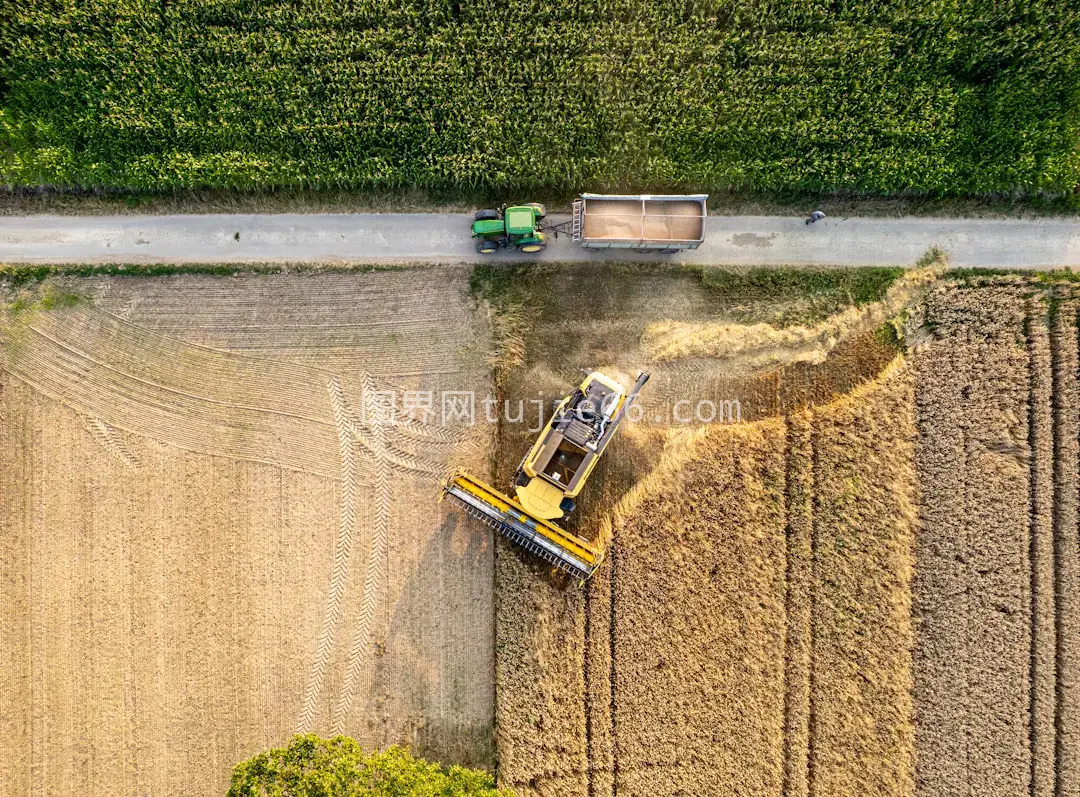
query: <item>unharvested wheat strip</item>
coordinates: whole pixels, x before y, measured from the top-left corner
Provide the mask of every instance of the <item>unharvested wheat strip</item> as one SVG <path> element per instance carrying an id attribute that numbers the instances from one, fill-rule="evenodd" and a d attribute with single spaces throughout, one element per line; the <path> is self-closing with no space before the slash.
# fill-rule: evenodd
<path id="1" fill-rule="evenodd" d="M 1054 549 L 1056 567 L 1055 590 L 1055 608 L 1057 621 L 1056 766 L 1056 797 L 1080 797 L 1080 536 L 1078 532 L 1078 502 L 1080 458 L 1080 354 L 1078 350 L 1077 303 L 1073 300 L 1062 304 L 1055 320 L 1052 341 L 1053 354 L 1055 442 Z"/>
<path id="2" fill-rule="evenodd" d="M 499 540 L 496 558 L 496 730 L 500 781 L 522 797 L 585 797 L 587 793 L 584 697 L 584 617 L 582 592 L 559 585 L 505 541 Z"/>
<path id="3" fill-rule="evenodd" d="M 970 622 L 966 597 L 965 544 L 962 529 L 965 490 L 962 462 L 956 460 L 966 449 L 964 429 L 958 421 L 957 396 L 971 378 L 968 356 L 949 340 L 926 345 L 913 356 L 920 435 L 916 458 L 922 496 L 920 508 L 921 531 L 916 537 L 913 615 L 916 620 L 916 641 L 913 658 L 916 715 L 916 794 L 927 797 L 948 797 L 969 793 L 968 742 L 966 731 L 970 669 L 966 630 Z M 937 324 L 943 299 L 931 296 L 930 322 Z"/>
<path id="4" fill-rule="evenodd" d="M 809 415 L 799 414 L 789 418 L 787 428 L 786 518 L 787 522 L 786 557 L 786 606 L 784 788 L 784 797 L 806 797 L 809 792 L 808 774 L 811 648 L 812 644 L 811 612 L 813 581 L 812 523 L 813 517 L 811 428 Z"/>
<path id="5" fill-rule="evenodd" d="M 783 782 L 784 668 L 784 423 L 772 422 L 736 427 L 718 427 L 685 439 L 686 450 L 666 457 L 636 492 L 638 500 L 617 513 L 615 537 L 618 542 L 614 597 L 615 744 L 617 752 L 615 793 L 622 795 L 708 794 L 721 784 L 732 793 L 780 796 Z"/>
<path id="6" fill-rule="evenodd" d="M 31 649 L 31 610 L 33 595 L 32 547 L 34 539 L 30 525 L 29 503 L 32 484 L 28 470 L 30 459 L 26 443 L 28 418 L 25 395 L 28 391 L 0 368 L 0 608 L 0 704 L 0 783 L 10 794 L 30 794 L 31 723 L 27 720 L 32 707 Z"/>
<path id="7" fill-rule="evenodd" d="M 1028 437 L 1028 354 L 1025 339 L 1025 302 L 1010 283 L 979 287 L 947 285 L 926 297 L 926 322 L 933 336 L 916 354 L 919 439 L 918 468 L 923 493 L 915 591 L 918 632 L 915 660 L 918 731 L 918 792 L 933 797 L 960 793 L 1023 794 L 1031 787 L 1031 761 L 1029 745 L 1030 675 L 1030 473 Z"/>
<path id="8" fill-rule="evenodd" d="M 1032 780 L 1034 797 L 1055 797 L 1055 772 L 1056 646 L 1054 547 L 1053 527 L 1054 477 L 1053 382 L 1050 339 L 1045 305 L 1036 298 L 1029 301 L 1029 324 L 1028 337 L 1030 394 L 1029 405 L 1031 459 L 1031 506 L 1030 527 L 1031 541 L 1032 703 L 1031 708 Z"/>
<path id="9" fill-rule="evenodd" d="M 917 492 L 914 468 L 914 392 L 908 367 L 897 360 L 878 381 L 813 414 L 813 441 L 815 505 L 813 518 L 816 571 L 813 629 L 813 725 L 810 795 L 818 797 L 867 794 L 909 797 L 914 794 L 914 719 L 912 701 L 910 592 Z"/>

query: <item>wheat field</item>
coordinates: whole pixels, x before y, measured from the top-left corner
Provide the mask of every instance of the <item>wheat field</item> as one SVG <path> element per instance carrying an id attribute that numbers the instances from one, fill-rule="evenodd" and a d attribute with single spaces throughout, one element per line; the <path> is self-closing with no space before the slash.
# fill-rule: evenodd
<path id="1" fill-rule="evenodd" d="M 466 269 L 369 273 L 132 279 L 104 277 L 71 282 L 79 300 L 67 307 L 31 306 L 5 323 L 0 387 L 0 794 L 221 794 L 234 764 L 299 732 L 347 733 L 371 748 L 402 742 L 435 759 L 485 766 L 493 765 L 493 640 L 492 609 L 492 542 L 437 505 L 439 478 L 453 464 L 483 468 L 493 439 L 485 429 L 421 419 L 388 420 L 403 391 L 488 390 L 487 328 L 468 297 Z M 442 332 L 446 323 L 455 327 L 472 346 Z"/>

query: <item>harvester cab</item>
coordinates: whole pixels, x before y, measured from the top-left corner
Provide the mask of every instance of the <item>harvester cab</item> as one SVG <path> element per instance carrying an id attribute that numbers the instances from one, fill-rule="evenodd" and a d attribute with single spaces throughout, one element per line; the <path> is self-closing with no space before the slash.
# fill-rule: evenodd
<path id="1" fill-rule="evenodd" d="M 648 372 L 640 372 L 632 391 L 628 393 L 617 381 L 599 372 L 591 372 L 572 393 L 561 400 L 539 437 L 521 462 L 513 481 L 514 498 L 506 495 L 462 471 L 453 473 L 444 485 L 443 494 L 453 496 L 472 514 L 492 526 L 513 542 L 539 556 L 556 567 L 582 579 L 590 577 L 603 559 L 604 550 L 595 543 L 565 530 L 555 523 L 574 510 L 576 499 L 649 376 Z"/>
<path id="2" fill-rule="evenodd" d="M 484 209 L 476 212 L 472 228 L 472 238 L 477 239 L 476 250 L 482 254 L 490 254 L 501 248 L 515 248 L 522 252 L 533 253 L 542 251 L 547 245 L 542 222 L 546 214 L 544 206 L 539 203 L 529 203 L 518 206 L 503 205 L 500 209 Z"/>

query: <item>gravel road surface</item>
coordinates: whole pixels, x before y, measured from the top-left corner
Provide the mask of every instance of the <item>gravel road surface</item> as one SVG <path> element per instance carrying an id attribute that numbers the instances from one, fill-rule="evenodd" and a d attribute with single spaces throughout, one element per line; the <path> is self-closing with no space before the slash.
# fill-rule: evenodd
<path id="1" fill-rule="evenodd" d="M 464 214 L 279 214 L 271 215 L 69 216 L 14 216 L 0 218 L 0 263 L 194 262 L 460 262 L 478 259 L 469 236 L 471 217 Z M 744 265 L 910 265 L 932 245 L 946 250 L 954 267 L 1050 268 L 1080 265 L 1080 221 L 1051 219 L 1041 220 L 828 218 L 809 226 L 801 218 L 714 216 L 707 220 L 706 241 L 698 250 L 675 255 L 683 263 Z M 539 256 L 504 251 L 487 257 L 500 261 L 539 259 L 553 261 L 659 260 L 667 255 L 586 251 L 563 233 Z"/>

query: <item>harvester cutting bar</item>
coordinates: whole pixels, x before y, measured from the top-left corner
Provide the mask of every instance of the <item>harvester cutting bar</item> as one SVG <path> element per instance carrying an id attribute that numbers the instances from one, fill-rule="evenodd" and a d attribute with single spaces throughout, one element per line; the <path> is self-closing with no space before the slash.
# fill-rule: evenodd
<path id="1" fill-rule="evenodd" d="M 444 486 L 444 495 L 449 494 L 462 503 L 471 514 L 487 523 L 513 542 L 540 557 L 554 566 L 581 579 L 587 579 L 600 564 L 601 556 L 599 551 L 587 541 L 570 533 L 547 521 L 530 516 L 518 502 L 462 472 L 457 472 L 450 477 Z"/>

